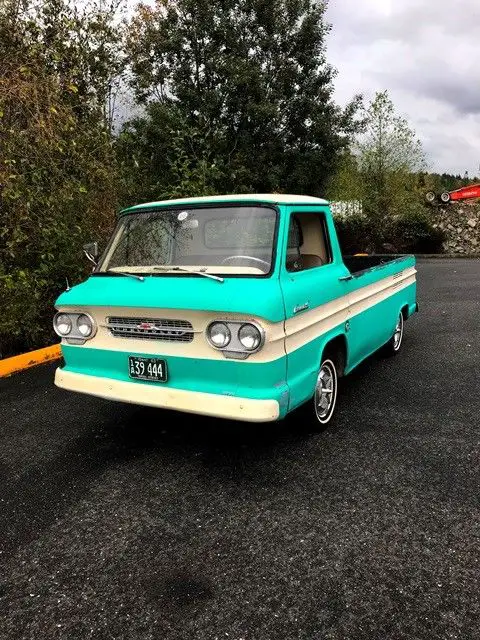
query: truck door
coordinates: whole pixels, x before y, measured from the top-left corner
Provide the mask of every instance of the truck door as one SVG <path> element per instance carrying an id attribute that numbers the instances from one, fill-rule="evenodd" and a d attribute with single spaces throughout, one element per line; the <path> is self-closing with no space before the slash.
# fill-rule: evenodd
<path id="1" fill-rule="evenodd" d="M 311 396 L 318 371 L 321 349 L 329 334 L 344 333 L 349 311 L 349 303 L 345 283 L 340 280 L 349 272 L 342 263 L 331 215 L 326 207 L 290 207 L 288 213 L 288 235 L 281 268 L 281 280 L 284 299 L 286 320 L 285 324 L 288 371 L 288 382 L 291 394 L 291 409 Z"/>

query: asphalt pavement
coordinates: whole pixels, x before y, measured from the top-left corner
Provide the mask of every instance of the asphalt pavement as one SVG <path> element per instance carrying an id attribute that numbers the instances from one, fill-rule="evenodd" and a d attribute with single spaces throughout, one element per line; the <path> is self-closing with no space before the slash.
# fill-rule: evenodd
<path id="1" fill-rule="evenodd" d="M 117 404 L 59 390 L 53 386 L 54 365 L 39 367 L 0 381 L 0 639 L 255 640 L 480 639 L 480 441 L 478 375 L 480 360 L 480 261 L 429 260 L 419 264 L 419 313 L 407 323 L 404 348 L 397 358 L 372 357 L 342 383 L 336 423 L 323 433 L 309 433 L 296 417 L 271 425 L 245 425 Z"/>

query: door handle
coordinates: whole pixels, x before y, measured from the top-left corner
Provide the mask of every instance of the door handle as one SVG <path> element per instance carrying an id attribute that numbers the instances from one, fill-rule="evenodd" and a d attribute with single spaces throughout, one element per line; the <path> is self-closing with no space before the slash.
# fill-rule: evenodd
<path id="1" fill-rule="evenodd" d="M 353 275 L 349 274 L 351 275 L 344 276 L 339 278 L 340 283 L 341 282 L 345 282 L 353 280 Z"/>

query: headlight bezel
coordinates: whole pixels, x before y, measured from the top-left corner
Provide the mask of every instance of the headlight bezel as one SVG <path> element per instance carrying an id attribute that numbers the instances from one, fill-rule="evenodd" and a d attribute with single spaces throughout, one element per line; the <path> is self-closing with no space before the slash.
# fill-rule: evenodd
<path id="1" fill-rule="evenodd" d="M 61 339 L 73 344 L 84 344 L 87 340 L 91 340 L 97 333 L 97 324 L 91 315 L 84 311 L 78 311 L 74 312 L 66 311 L 57 311 L 53 319 L 53 327 L 55 332 Z M 67 334 L 61 333 L 58 329 L 58 318 L 61 316 L 67 316 L 71 325 L 71 329 Z M 91 331 L 88 335 L 84 335 L 79 328 L 79 320 L 82 316 L 86 317 L 90 323 L 91 327 Z"/>
<path id="2" fill-rule="evenodd" d="M 245 322 L 238 330 L 238 339 L 241 344 L 245 350 L 249 353 L 255 353 L 260 347 L 262 343 L 262 332 L 257 325 L 250 322 Z M 246 346 L 242 340 L 241 335 L 242 330 L 247 329 L 245 328 L 250 328 L 254 329 L 257 333 L 258 337 L 256 335 L 256 342 L 254 346 L 250 348 Z"/>
<path id="3" fill-rule="evenodd" d="M 259 323 L 252 320 L 234 320 L 216 319 L 208 324 L 205 332 L 207 341 L 211 347 L 220 352 L 227 358 L 232 359 L 245 359 L 259 352 L 265 344 L 265 339 L 266 335 L 265 330 Z M 221 347 L 214 344 L 210 338 L 210 329 L 217 324 L 224 324 L 230 332 L 230 339 L 226 346 Z M 246 348 L 240 340 L 239 334 L 241 329 L 246 326 L 252 326 L 258 333 L 260 338 L 258 344 L 252 349 Z"/>
<path id="4" fill-rule="evenodd" d="M 228 325 L 226 321 L 212 321 L 208 326 L 206 331 L 207 339 L 211 346 L 216 349 L 222 351 L 228 348 L 229 344 L 231 343 L 232 337 L 232 332 Z M 226 335 L 228 335 L 228 339 L 226 343 L 222 346 L 215 343 L 212 337 L 212 329 L 217 325 L 223 325 L 226 329 Z"/>
<path id="5" fill-rule="evenodd" d="M 94 322 L 90 315 L 86 313 L 81 313 L 76 319 L 76 327 L 82 337 L 83 338 L 87 339 L 91 338 L 94 330 Z M 86 334 L 83 333 L 80 327 L 82 323 L 80 321 L 81 318 L 86 318 L 89 324 L 90 331 Z"/>
<path id="6" fill-rule="evenodd" d="M 73 329 L 73 323 L 71 314 L 64 312 L 57 312 L 53 319 L 53 327 L 55 332 L 59 337 L 64 338 L 70 335 Z M 66 333 L 60 331 L 59 326 L 60 324 L 59 319 L 63 316 L 68 320 L 64 323 L 67 324 L 68 321 L 70 328 Z"/>

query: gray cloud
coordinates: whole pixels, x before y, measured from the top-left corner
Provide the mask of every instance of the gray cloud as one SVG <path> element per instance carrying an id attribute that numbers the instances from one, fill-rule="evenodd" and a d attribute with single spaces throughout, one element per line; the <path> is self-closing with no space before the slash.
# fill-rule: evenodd
<path id="1" fill-rule="evenodd" d="M 327 16 L 333 27 L 329 40 L 329 60 L 339 71 L 336 82 L 337 98 L 341 103 L 347 101 L 354 93 L 362 92 L 368 100 L 377 91 L 388 89 L 399 111 L 409 119 L 424 143 L 432 169 L 460 173 L 468 170 L 472 175 L 479 172 L 480 154 L 480 3 L 476 0 L 458 0 L 454 3 L 446 0 L 351 0 L 330 0 Z"/>

